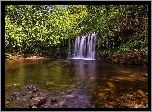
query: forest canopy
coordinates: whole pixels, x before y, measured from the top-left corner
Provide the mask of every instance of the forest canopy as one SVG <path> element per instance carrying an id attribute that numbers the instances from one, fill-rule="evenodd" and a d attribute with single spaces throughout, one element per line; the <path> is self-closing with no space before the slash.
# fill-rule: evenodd
<path id="1" fill-rule="evenodd" d="M 97 50 L 98 53 L 103 52 L 110 52 L 123 53 L 128 51 L 132 49 L 137 49 L 141 51 L 144 55 L 148 56 L 148 5 L 6 5 L 5 8 L 5 53 L 22 54 L 44 54 L 51 55 L 55 56 L 63 54 L 68 52 L 69 48 L 69 41 L 71 46 L 71 52 L 73 52 L 74 41 L 77 36 L 81 36 L 96 32 L 98 33 Z"/>

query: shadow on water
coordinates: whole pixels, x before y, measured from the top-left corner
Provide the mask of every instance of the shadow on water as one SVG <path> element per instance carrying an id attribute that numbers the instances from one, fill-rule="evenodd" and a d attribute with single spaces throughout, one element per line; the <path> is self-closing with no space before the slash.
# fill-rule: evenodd
<path id="1" fill-rule="evenodd" d="M 47 59 L 45 60 L 10 60 L 5 62 L 5 93 L 6 91 L 5 98 L 6 99 L 5 104 L 6 108 L 25 108 L 29 107 L 29 103 L 31 100 L 31 95 L 36 97 L 40 94 L 46 97 L 47 101 L 42 105 L 38 106 L 38 108 L 148 108 L 148 83 L 147 78 L 143 75 L 147 73 L 147 68 L 134 66 L 130 65 L 112 64 L 111 62 L 96 60 L 78 60 L 70 59 L 72 60 L 62 59 Z M 20 95 L 18 99 L 14 99 L 10 101 L 10 97 L 12 97 L 12 92 L 17 92 L 21 94 L 25 93 L 28 95 L 22 96 Z M 30 85 L 32 85 L 38 89 L 38 91 L 33 93 L 26 88 Z M 56 103 L 51 103 L 52 98 L 58 99 Z"/>

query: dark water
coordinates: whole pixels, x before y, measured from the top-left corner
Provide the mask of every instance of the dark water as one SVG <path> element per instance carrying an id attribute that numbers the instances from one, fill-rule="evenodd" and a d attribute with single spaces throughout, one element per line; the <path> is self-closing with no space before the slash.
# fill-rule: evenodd
<path id="1" fill-rule="evenodd" d="M 37 96 L 40 94 L 46 97 L 47 101 L 43 104 L 37 108 L 148 108 L 148 81 L 146 76 L 144 76 L 148 71 L 146 67 L 139 67 L 130 65 L 112 64 L 111 62 L 98 60 L 76 60 L 60 59 L 26 60 L 9 60 L 5 62 L 5 104 L 6 108 L 28 108 L 31 100 L 30 96 Z M 33 93 L 26 87 L 32 85 L 39 90 Z M 26 93 L 26 95 L 21 95 L 17 98 L 12 97 L 12 92 L 17 92 L 20 94 Z M 52 103 L 51 100 L 53 98 L 57 99 L 56 103 Z"/>

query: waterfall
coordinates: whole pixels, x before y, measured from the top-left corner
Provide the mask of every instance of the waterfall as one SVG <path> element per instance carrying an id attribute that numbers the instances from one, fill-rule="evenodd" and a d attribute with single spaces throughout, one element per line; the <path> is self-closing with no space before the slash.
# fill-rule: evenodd
<path id="1" fill-rule="evenodd" d="M 77 37 L 75 41 L 74 50 L 74 58 L 72 59 L 82 59 L 91 60 L 95 60 L 96 51 L 95 50 L 97 38 L 97 35 L 94 31 L 94 33 L 80 37 L 80 36 Z"/>

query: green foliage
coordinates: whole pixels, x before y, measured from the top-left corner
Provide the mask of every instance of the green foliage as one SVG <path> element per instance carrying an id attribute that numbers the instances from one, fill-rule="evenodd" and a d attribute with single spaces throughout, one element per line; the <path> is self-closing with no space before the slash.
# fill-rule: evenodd
<path id="1" fill-rule="evenodd" d="M 145 47 L 145 48 L 141 50 L 142 54 L 146 56 L 148 56 L 148 47 Z"/>
<path id="2" fill-rule="evenodd" d="M 105 52 L 103 51 L 110 52 L 114 51 L 117 52 L 125 52 L 129 50 L 134 48 L 139 49 L 147 47 L 148 43 L 148 33 L 146 32 L 148 28 L 148 5 L 68 5 L 67 9 L 65 5 L 5 5 L 5 48 L 6 52 L 13 52 L 26 54 L 32 54 L 36 53 L 41 54 L 45 52 L 48 54 L 52 54 L 56 55 L 60 52 L 68 52 L 68 43 L 67 41 L 69 38 L 73 40 L 79 35 L 82 36 L 91 33 L 95 31 L 98 32 L 97 50 L 100 52 Z M 144 50 L 144 51 L 146 55 L 147 50 Z M 72 51 L 74 49 L 69 49 Z"/>

